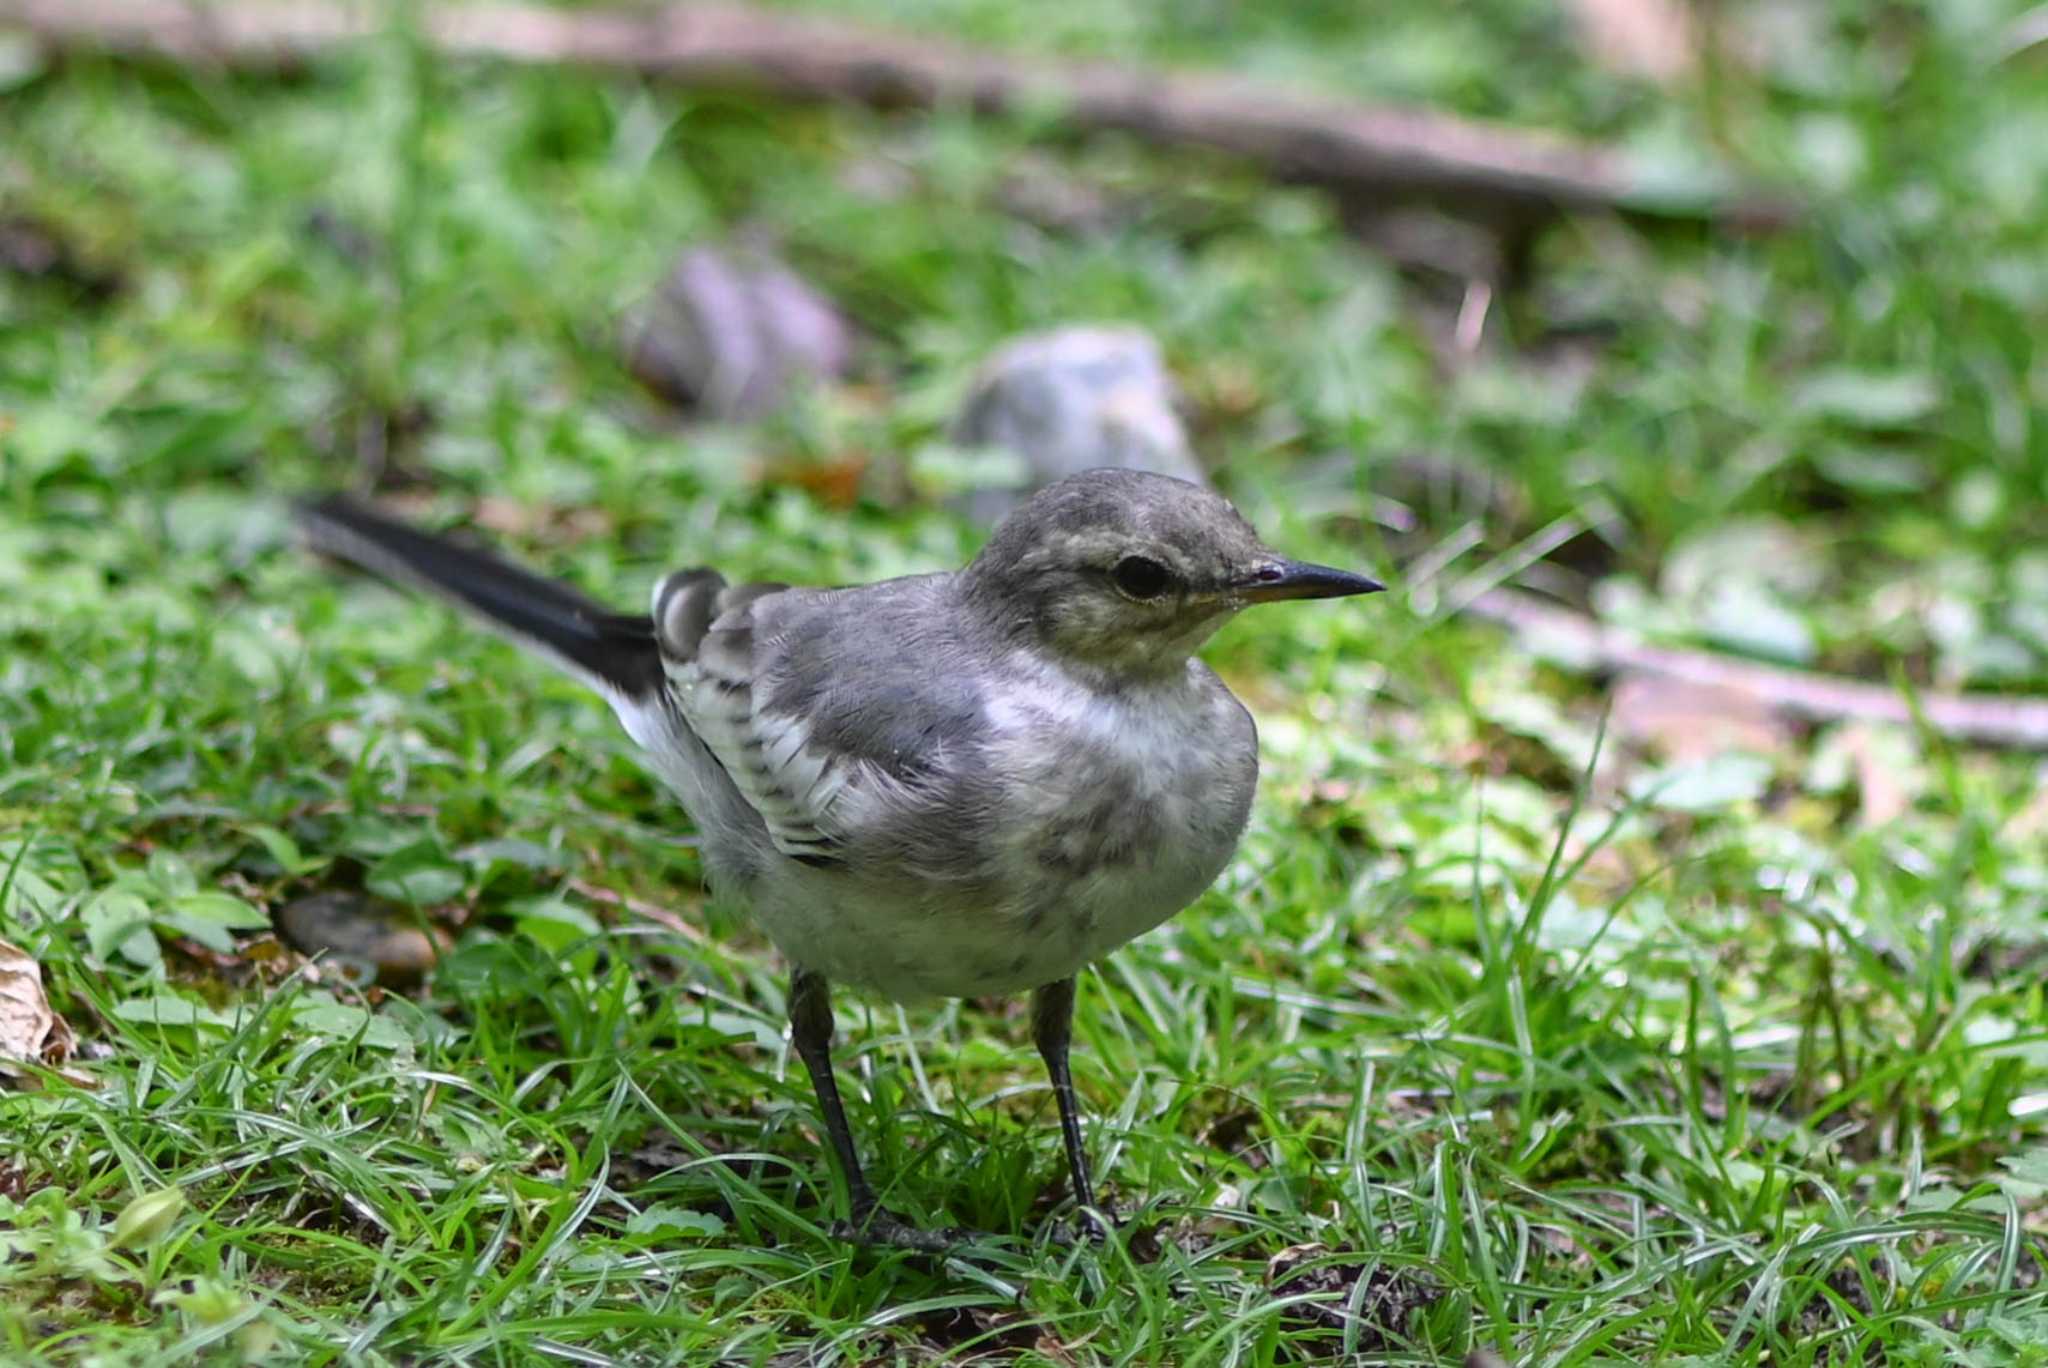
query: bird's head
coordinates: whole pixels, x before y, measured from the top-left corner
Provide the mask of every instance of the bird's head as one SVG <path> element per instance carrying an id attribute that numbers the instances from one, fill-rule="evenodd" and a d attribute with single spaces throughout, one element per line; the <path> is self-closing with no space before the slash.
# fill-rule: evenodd
<path id="1" fill-rule="evenodd" d="M 1372 593 L 1385 587 L 1361 574 L 1291 560 L 1268 547 L 1228 501 L 1207 488 L 1171 477 L 1126 470 L 1099 468 L 1049 484 L 1005 519 L 960 579 L 967 600 L 1008 635 L 1055 654 L 1070 665 L 1119 679 L 1155 675 L 1178 669 L 1233 614 L 1256 603 Z"/>

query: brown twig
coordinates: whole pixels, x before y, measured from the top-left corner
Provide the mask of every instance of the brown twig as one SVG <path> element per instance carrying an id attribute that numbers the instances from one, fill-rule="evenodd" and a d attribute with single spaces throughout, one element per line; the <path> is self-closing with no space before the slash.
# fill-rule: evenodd
<path id="1" fill-rule="evenodd" d="M 1742 660 L 1710 652 L 1648 644 L 1633 632 L 1600 623 L 1521 592 L 1497 589 L 1482 594 L 1462 611 L 1509 627 L 1526 640 L 1552 644 L 1556 655 L 1591 669 L 1635 672 L 1748 694 L 1785 713 L 1816 721 L 1856 720 L 1907 725 L 1920 718 L 1935 731 L 1952 739 L 2030 749 L 2048 749 L 2048 698 L 1920 691 L 1910 704 L 1904 693 L 1888 686 Z"/>
<path id="2" fill-rule="evenodd" d="M 666 908 L 610 890 L 580 878 L 567 880 L 567 887 L 578 894 L 593 901 L 618 908 L 662 926 L 694 944 L 706 944 L 705 933 Z"/>
<path id="3" fill-rule="evenodd" d="M 424 8 L 415 21 L 424 40 L 445 54 L 628 70 L 697 86 L 749 88 L 789 98 L 883 106 L 960 107 L 982 112 L 1057 109 L 1072 128 L 1124 131 L 1161 143 L 1218 149 L 1292 178 L 1371 195 L 1427 193 L 1479 204 L 1521 218 L 1562 208 L 1597 207 L 1716 219 L 1751 228 L 1780 226 L 1794 215 L 1786 199 L 1755 193 L 1733 193 L 1678 202 L 1656 196 L 1624 153 L 1564 137 L 1410 108 L 1378 107 L 1320 98 L 1222 76 L 1164 72 L 1108 63 L 1049 63 L 840 21 L 729 4 L 691 4 L 637 12 L 478 4 Z M 253 69 L 291 69 L 380 29 L 383 7 L 326 0 L 209 6 L 189 0 L 0 0 L 0 23 L 23 28 L 53 47 Z"/>

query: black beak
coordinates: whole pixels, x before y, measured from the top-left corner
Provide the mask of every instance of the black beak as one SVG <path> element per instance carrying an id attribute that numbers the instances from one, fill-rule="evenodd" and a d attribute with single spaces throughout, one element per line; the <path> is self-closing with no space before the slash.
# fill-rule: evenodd
<path id="1" fill-rule="evenodd" d="M 1386 586 L 1372 578 L 1332 567 L 1284 560 L 1262 566 L 1238 586 L 1241 595 L 1254 603 L 1304 599 L 1325 599 L 1381 592 Z"/>

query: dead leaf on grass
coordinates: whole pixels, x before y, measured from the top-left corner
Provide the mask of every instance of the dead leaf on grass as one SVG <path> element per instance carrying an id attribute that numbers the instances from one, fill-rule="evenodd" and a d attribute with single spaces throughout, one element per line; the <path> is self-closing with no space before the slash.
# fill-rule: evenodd
<path id="1" fill-rule="evenodd" d="M 1038 1324 L 1022 1312 L 967 1305 L 933 1310 L 913 1319 L 928 1347 L 941 1357 L 950 1357 L 960 1351 L 969 1351 L 978 1359 L 984 1354 L 1008 1357 L 1033 1346 L 1043 1336 Z"/>
<path id="2" fill-rule="evenodd" d="M 43 988 L 40 965 L 26 952 L 8 942 L 0 941 L 0 1071 L 18 1077 L 17 1071 L 6 1067 L 11 1060 L 50 1066 L 75 1083 L 88 1087 L 94 1082 L 88 1075 L 61 1067 L 71 1054 L 75 1040 L 67 1023 L 50 1008 Z"/>
<path id="3" fill-rule="evenodd" d="M 1616 683 L 1609 728 L 1618 738 L 1648 746 L 1676 765 L 1711 759 L 1731 750 L 1772 756 L 1782 753 L 1791 739 L 1790 726 L 1763 701 L 1744 691 L 1688 683 L 1665 678 L 1630 673 Z"/>
<path id="4" fill-rule="evenodd" d="M 56 1017 L 49 1007 L 43 989 L 39 964 L 25 952 L 9 943 L 0 940 L 0 1057 L 22 1060 L 41 1060 L 46 1042 L 56 1030 Z"/>

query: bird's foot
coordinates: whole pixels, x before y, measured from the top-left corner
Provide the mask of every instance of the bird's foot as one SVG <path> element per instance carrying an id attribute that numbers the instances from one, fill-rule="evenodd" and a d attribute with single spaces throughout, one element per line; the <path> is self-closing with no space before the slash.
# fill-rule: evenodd
<path id="1" fill-rule="evenodd" d="M 1115 1244 L 1139 1263 L 1153 1263 L 1161 1256 L 1164 1238 L 1159 1223 L 1138 1219 L 1138 1213 L 1120 1213 L 1110 1208 L 1090 1205 L 1078 1208 L 1072 1215 L 1048 1222 L 1042 1227 L 1043 1237 L 1049 1244 L 1064 1250 L 1086 1245 L 1101 1251 Z"/>
<path id="2" fill-rule="evenodd" d="M 1089 1206 L 1077 1209 L 1072 1215 L 1045 1221 L 1040 1228 L 1042 1237 L 1051 1245 L 1061 1248 L 1069 1248 L 1079 1245 L 1107 1246 L 1124 1224 L 1113 1212 Z"/>
<path id="3" fill-rule="evenodd" d="M 1090 1205 L 1079 1208 L 1075 1216 L 1074 1225 L 1081 1237 L 1094 1244 L 1101 1245 L 1108 1243 L 1113 1234 L 1123 1226 L 1124 1222 L 1111 1210 Z"/>
<path id="4" fill-rule="evenodd" d="M 960 1246 L 991 1238 L 986 1233 L 960 1227 L 942 1227 L 927 1229 L 911 1225 L 879 1205 L 855 1209 L 852 1219 L 835 1223 L 831 1230 L 833 1238 L 849 1243 L 872 1247 L 896 1248 L 937 1255 L 949 1253 Z"/>

